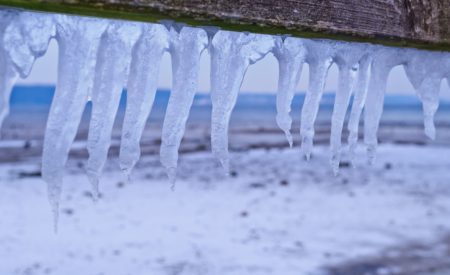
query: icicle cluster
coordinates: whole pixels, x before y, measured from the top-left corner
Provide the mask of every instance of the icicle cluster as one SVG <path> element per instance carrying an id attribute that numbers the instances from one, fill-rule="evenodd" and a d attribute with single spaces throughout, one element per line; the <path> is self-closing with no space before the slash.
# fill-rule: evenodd
<path id="1" fill-rule="evenodd" d="M 122 130 L 120 154 L 120 167 L 128 177 L 140 156 L 140 139 L 154 101 L 161 59 L 165 51 L 172 56 L 173 84 L 164 122 L 160 155 L 162 164 L 166 169 L 171 182 L 175 181 L 179 148 L 197 87 L 200 56 L 207 49 L 211 56 L 211 87 L 212 113 L 211 140 L 213 153 L 227 172 L 229 168 L 228 145 L 228 124 L 247 68 L 271 52 L 279 60 L 279 76 L 276 121 L 292 147 L 293 140 L 290 130 L 292 122 L 290 115 L 291 105 L 304 63 L 308 63 L 310 72 L 309 86 L 301 114 L 301 148 L 305 158 L 309 160 L 313 147 L 314 127 L 328 71 L 333 62 L 339 67 L 339 80 L 332 117 L 330 162 L 334 172 L 338 173 L 342 148 L 341 137 L 351 96 L 354 97 L 348 124 L 350 156 L 354 155 L 358 139 L 358 130 L 361 113 L 364 108 L 364 138 L 368 149 L 369 159 L 373 161 L 377 144 L 377 131 L 382 111 L 387 79 L 390 71 L 394 66 L 403 65 L 410 80 L 423 104 L 425 132 L 432 139 L 435 135 L 433 117 L 438 107 L 440 83 L 445 77 L 450 83 L 450 56 L 446 53 L 384 47 L 368 44 L 306 39 L 224 31 L 213 28 L 195 28 L 172 23 L 158 24 L 138 23 L 71 16 L 0 10 L 0 125 L 7 113 L 11 88 L 18 77 L 27 78 L 36 59 L 44 54 L 51 39 L 55 39 L 59 46 L 58 80 L 47 124 L 43 153 L 42 174 L 47 184 L 56 224 L 65 164 L 87 101 L 91 100 L 93 105 L 87 145 L 89 154 L 87 173 L 97 195 L 98 184 L 110 145 L 112 129 L 123 87 L 127 88 L 127 103 Z"/>

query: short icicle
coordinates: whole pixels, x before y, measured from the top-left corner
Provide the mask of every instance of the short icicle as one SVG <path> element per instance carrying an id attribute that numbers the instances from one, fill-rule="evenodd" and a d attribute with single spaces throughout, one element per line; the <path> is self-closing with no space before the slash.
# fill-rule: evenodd
<path id="1" fill-rule="evenodd" d="M 370 55 L 366 55 L 360 60 L 356 84 L 355 83 L 354 94 L 351 112 L 347 127 L 349 132 L 348 139 L 349 150 L 350 160 L 354 166 L 355 151 L 356 151 L 358 139 L 359 125 L 361 115 L 366 99 L 368 86 L 369 70 L 372 59 Z"/>
<path id="2" fill-rule="evenodd" d="M 425 135 L 434 141 L 436 133 L 434 122 L 434 117 L 439 105 L 439 96 L 441 80 L 445 78 L 447 72 L 446 71 L 450 66 L 447 54 L 439 52 L 429 52 L 417 50 L 410 50 L 409 59 L 405 67 L 406 74 L 413 86 L 419 98 L 422 102 L 424 117 Z"/>
<path id="3" fill-rule="evenodd" d="M 16 69 L 8 54 L 9 47 L 7 44 L 9 43 L 8 39 L 5 34 L 6 31 L 11 23 L 17 20 L 17 13 L 15 12 L 4 10 L 0 10 L 0 131 L 4 120 L 6 118 L 9 112 L 10 97 L 11 95 L 12 89 L 18 77 L 18 74 Z"/>
<path id="4" fill-rule="evenodd" d="M 2 18 L 0 24 L 1 47 L 0 60 L 4 65 L 1 73 L 2 77 L 1 84 L 3 92 L 0 101 L 0 129 L 3 120 L 9 112 L 9 101 L 12 88 L 18 75 L 22 78 L 26 78 L 30 73 L 36 59 L 44 55 L 48 47 L 49 42 L 55 35 L 54 15 L 29 12 L 22 12 L 18 13 L 14 12 L 1 11 Z"/>
<path id="5" fill-rule="evenodd" d="M 0 130 L 1 130 L 3 122 L 9 112 L 9 106 L 10 98 L 13 86 L 17 79 L 18 75 L 12 64 L 6 57 L 0 48 Z"/>
<path id="6" fill-rule="evenodd" d="M 50 40 L 55 37 L 56 30 L 55 21 L 54 22 L 55 15 L 29 12 L 22 12 L 13 19 L 5 31 L 5 47 L 12 62 L 19 73 L 20 77 L 25 78 L 29 75 L 36 59 L 44 55 L 47 50 Z"/>
<path id="7" fill-rule="evenodd" d="M 123 88 L 127 78 L 131 56 L 131 51 L 141 32 L 140 24 L 117 21 L 111 21 L 106 31 L 103 35 L 99 47 L 95 72 L 95 77 L 92 92 L 92 111 L 88 136 L 87 147 L 89 154 L 89 158 L 87 163 L 86 172 L 93 188 L 94 194 L 94 199 L 97 199 L 99 194 L 99 179 L 106 161 L 111 141 L 111 135 Z"/>
<path id="8" fill-rule="evenodd" d="M 8 18 L 4 11 L 0 11 L 1 18 L 0 19 L 0 131 L 4 120 L 9 112 L 9 105 L 10 97 L 12 90 L 14 84 L 18 76 L 18 74 L 13 64 L 8 56 L 5 48 L 3 39 L 4 35 L 4 31 L 7 25 Z"/>
<path id="9" fill-rule="evenodd" d="M 130 174 L 140 157 L 140 141 L 147 120 L 152 108 L 157 87 L 161 60 L 164 53 L 169 47 L 169 37 L 167 29 L 164 25 L 146 23 L 143 27 L 141 35 L 133 49 L 129 76 L 127 84 L 127 100 L 125 113 L 122 130 L 119 160 L 121 169 L 125 175 L 129 180 Z"/>
<path id="10" fill-rule="evenodd" d="M 308 40 L 305 44 L 308 53 L 305 60 L 309 65 L 309 86 L 306 94 L 301 113 L 301 123 L 300 127 L 301 143 L 301 150 L 306 159 L 309 160 L 312 152 L 314 132 L 314 126 L 323 92 L 328 71 L 332 63 L 332 59 L 334 54 L 334 48 L 332 42 L 320 40 Z"/>
<path id="11" fill-rule="evenodd" d="M 178 32 L 171 28 L 171 36 L 170 51 L 172 58 L 172 71 L 173 76 L 172 87 L 163 125 L 160 152 L 160 159 L 162 164 L 165 168 L 173 190 L 175 182 L 178 157 L 178 151 L 185 129 L 186 124 L 189 114 L 197 89 L 200 59 L 202 52 L 208 47 L 208 37 L 206 31 L 200 28 L 182 27 Z"/>
<path id="12" fill-rule="evenodd" d="M 288 37 L 284 39 L 280 38 L 276 40 L 276 46 L 274 49 L 274 55 L 277 59 L 279 64 L 279 75 L 276 107 L 277 111 L 276 121 L 278 126 L 284 133 L 291 148 L 293 145 L 293 140 L 291 132 L 292 119 L 290 115 L 292 102 L 298 82 L 299 82 L 306 53 L 306 50 L 303 44 L 303 40 L 298 38 Z"/>
<path id="13" fill-rule="evenodd" d="M 64 171 L 71 145 L 74 140 L 89 93 L 92 88 L 95 71 L 95 64 L 100 38 L 107 25 L 105 20 L 83 18 L 72 16 L 58 15 L 56 22 L 57 32 L 56 36 L 59 46 L 58 78 L 55 93 L 48 118 L 43 148 L 42 167 L 42 177 L 47 182 L 49 199 L 54 216 L 55 230 L 57 229 L 59 207 Z"/>
<path id="14" fill-rule="evenodd" d="M 261 59 L 275 47 L 275 41 L 272 36 L 223 31 L 218 31 L 214 37 L 210 48 L 211 54 L 211 88 L 212 110 L 211 140 L 212 152 L 220 162 L 228 175 L 229 171 L 228 136 L 228 130 L 231 113 L 235 105 L 240 88 L 246 71 L 249 65 L 254 63 Z"/>

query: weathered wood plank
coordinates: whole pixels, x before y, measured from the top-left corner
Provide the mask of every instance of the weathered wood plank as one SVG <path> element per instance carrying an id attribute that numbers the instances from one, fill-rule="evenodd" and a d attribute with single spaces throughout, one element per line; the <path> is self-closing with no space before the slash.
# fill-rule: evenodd
<path id="1" fill-rule="evenodd" d="M 271 0 L 0 0 L 0 5 L 25 8 L 37 10 L 61 12 L 115 18 L 122 18 L 134 20 L 154 22 L 163 19 L 172 19 L 194 25 L 213 25 L 230 30 L 248 31 L 275 34 L 289 34 L 302 37 L 317 37 L 370 42 L 399 46 L 407 46 L 450 51 L 450 0 L 281 0 L 277 1 Z"/>

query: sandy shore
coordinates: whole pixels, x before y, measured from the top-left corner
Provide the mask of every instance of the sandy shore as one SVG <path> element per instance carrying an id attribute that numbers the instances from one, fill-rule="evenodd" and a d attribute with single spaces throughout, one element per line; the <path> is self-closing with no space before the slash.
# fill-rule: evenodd
<path id="1" fill-rule="evenodd" d="M 39 177 L 39 159 L 31 155 L 17 162 L 0 163 L 0 274 L 109 274 L 193 275 L 262 274 L 331 274 L 335 275 L 386 274 L 450 274 L 450 157 L 450 148 L 445 146 L 381 145 L 376 164 L 372 167 L 366 166 L 363 151 L 359 152 L 358 166 L 352 169 L 345 160 L 339 177 L 333 177 L 328 164 L 328 150 L 325 145 L 316 147 L 313 158 L 308 164 L 301 159 L 298 148 L 244 149 L 232 154 L 232 172 L 230 177 L 225 177 L 221 168 L 207 151 L 186 153 L 181 156 L 178 181 L 175 192 L 171 191 L 156 155 L 146 155 L 139 164 L 129 183 L 125 182 L 117 167 L 117 159 L 113 157 L 108 164 L 101 186 L 103 198 L 96 204 L 92 202 L 89 184 L 84 174 L 84 159 L 75 157 L 70 160 L 65 181 L 59 234 L 53 234 L 50 211 L 46 198 L 46 187 Z"/>

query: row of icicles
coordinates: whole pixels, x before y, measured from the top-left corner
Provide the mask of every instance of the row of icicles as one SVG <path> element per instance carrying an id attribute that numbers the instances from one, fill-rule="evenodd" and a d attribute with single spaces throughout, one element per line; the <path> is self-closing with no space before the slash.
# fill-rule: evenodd
<path id="1" fill-rule="evenodd" d="M 24 78 L 28 76 L 36 59 L 45 54 L 50 40 L 55 39 L 59 46 L 58 80 L 48 119 L 43 150 L 42 175 L 48 186 L 49 196 L 56 222 L 65 165 L 86 103 L 90 100 L 93 106 L 87 144 L 89 154 L 87 173 L 97 196 L 99 178 L 107 158 L 113 125 L 123 87 L 127 88 L 127 104 L 123 124 L 120 151 L 120 167 L 128 176 L 140 157 L 140 139 L 154 100 L 160 63 L 165 51 L 172 55 L 173 83 L 162 131 L 161 162 L 166 169 L 171 182 L 175 181 L 179 147 L 185 130 L 185 126 L 197 87 L 200 57 L 203 51 L 209 51 L 211 58 L 211 91 L 212 109 L 211 142 L 213 154 L 218 158 L 225 170 L 229 170 L 228 143 L 228 124 L 241 84 L 248 66 L 260 60 L 270 52 L 279 60 L 279 77 L 277 99 L 277 124 L 285 132 L 289 145 L 293 143 L 290 131 L 292 120 L 290 116 L 291 104 L 301 73 L 303 64 L 308 62 L 310 70 L 309 86 L 301 114 L 301 150 L 308 160 L 313 146 L 314 126 L 328 70 L 334 62 L 339 68 L 339 79 L 332 116 L 331 137 L 331 164 L 334 174 L 338 172 L 341 153 L 341 135 L 351 95 L 354 95 L 348 127 L 350 155 L 353 155 L 357 144 L 359 120 L 364 107 L 364 140 L 368 148 L 369 160 L 373 160 L 377 143 L 377 131 L 382 111 L 387 79 L 391 68 L 403 64 L 407 75 L 423 104 L 425 132 L 432 139 L 435 135 L 433 117 L 438 107 L 440 84 L 443 78 L 450 79 L 450 57 L 448 53 L 394 48 L 361 43 L 352 43 L 224 31 L 213 28 L 197 28 L 171 23 L 153 24 L 8 10 L 0 10 L 0 125 L 7 113 L 11 90 L 17 77 Z"/>

